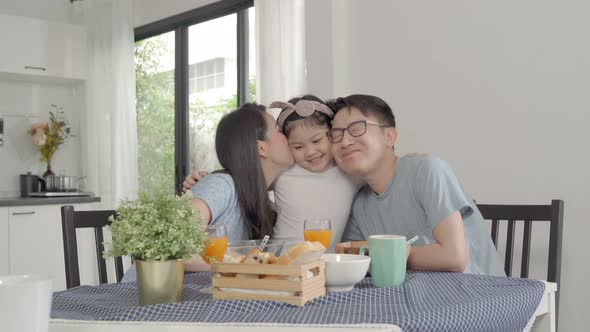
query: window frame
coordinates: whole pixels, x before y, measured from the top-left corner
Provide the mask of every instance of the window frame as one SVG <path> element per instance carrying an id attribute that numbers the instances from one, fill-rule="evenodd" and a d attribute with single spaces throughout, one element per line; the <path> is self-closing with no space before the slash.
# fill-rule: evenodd
<path id="1" fill-rule="evenodd" d="M 232 14 L 237 14 L 237 79 L 238 85 L 237 89 L 238 105 L 242 105 L 247 101 L 248 93 L 248 65 L 249 61 L 248 56 L 249 41 L 248 30 L 248 9 L 254 6 L 254 0 L 223 0 L 154 22 L 134 28 L 135 42 L 175 30 L 175 161 L 175 190 L 178 195 L 182 192 L 182 184 L 189 171 L 189 83 L 188 44 L 188 30 L 190 26 Z"/>

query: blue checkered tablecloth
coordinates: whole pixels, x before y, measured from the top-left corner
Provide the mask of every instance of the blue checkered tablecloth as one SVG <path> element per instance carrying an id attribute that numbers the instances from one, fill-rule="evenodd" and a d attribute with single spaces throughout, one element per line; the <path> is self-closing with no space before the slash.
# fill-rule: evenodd
<path id="1" fill-rule="evenodd" d="M 172 321 L 218 323 L 326 324 L 395 324 L 405 331 L 522 331 L 534 313 L 543 295 L 545 284 L 536 280 L 452 273 L 422 272 L 408 271 L 405 282 L 401 286 L 392 288 L 375 288 L 370 278 L 366 278 L 350 292 L 330 293 L 301 307 L 270 301 L 213 300 L 210 294 L 200 293 L 199 289 L 210 286 L 209 273 L 186 274 L 182 302 L 175 304 L 161 304 L 142 307 L 138 306 L 137 290 L 134 283 L 107 284 L 96 286 L 83 286 L 54 293 L 51 317 L 62 319 L 124 321 Z"/>

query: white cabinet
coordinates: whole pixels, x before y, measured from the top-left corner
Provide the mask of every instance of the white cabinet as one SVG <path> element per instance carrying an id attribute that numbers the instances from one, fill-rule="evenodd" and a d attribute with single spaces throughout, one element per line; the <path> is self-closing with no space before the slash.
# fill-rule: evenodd
<path id="1" fill-rule="evenodd" d="M 0 73 L 28 75 L 83 80 L 86 76 L 86 31 L 83 26 L 53 22 L 32 18 L 7 15 L 0 15 L 0 44 L 2 48 L 0 55 Z"/>
<path id="2" fill-rule="evenodd" d="M 10 274 L 36 274 L 46 276 L 52 279 L 54 291 L 66 289 L 65 276 L 65 270 L 60 205 L 44 205 L 42 206 L 21 206 L 8 208 L 9 258 Z M 79 239 L 79 260 L 86 263 L 80 265 L 82 283 L 95 283 L 93 274 L 97 273 L 95 253 L 92 247 L 93 243 L 85 233 Z M 74 204 L 76 210 L 87 210 L 93 208 L 93 204 Z M 88 261 L 95 262 L 92 266 Z M 87 278 L 82 278 L 83 274 Z"/>
<path id="3" fill-rule="evenodd" d="M 51 278 L 53 282 L 53 290 L 65 290 L 65 281 L 63 257 L 63 245 L 61 241 L 60 217 L 58 207 L 50 205 L 42 206 L 22 206 L 9 208 L 9 240 L 10 274 L 37 274 Z"/>
<path id="4" fill-rule="evenodd" d="M 48 32 L 43 21 L 36 19 L 14 16 L 0 15 L 0 42 L 4 46 L 0 56 L 0 71 L 16 73 L 33 73 L 41 75 L 46 75 L 49 41 L 47 37 Z"/>
<path id="5" fill-rule="evenodd" d="M 86 29 L 79 25 L 55 23 L 48 23 L 49 32 L 47 36 L 49 49 L 47 61 L 47 71 L 49 76 L 77 79 L 81 80 L 86 78 L 86 61 L 87 57 L 86 34 Z"/>
<path id="6" fill-rule="evenodd" d="M 0 208 L 0 275 L 5 275 L 9 274 L 9 246 L 8 223 L 9 223 L 8 218 L 8 208 Z"/>

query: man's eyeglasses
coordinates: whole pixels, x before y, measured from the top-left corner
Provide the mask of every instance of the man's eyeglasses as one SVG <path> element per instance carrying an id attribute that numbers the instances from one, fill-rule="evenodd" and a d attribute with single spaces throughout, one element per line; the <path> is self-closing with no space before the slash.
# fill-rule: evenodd
<path id="1" fill-rule="evenodd" d="M 359 120 L 361 121 L 356 121 L 352 123 L 345 128 L 332 128 L 327 134 L 329 140 L 333 143 L 337 143 L 341 142 L 344 136 L 345 129 L 352 137 L 358 137 L 364 135 L 366 132 L 368 124 L 375 125 L 386 128 L 389 128 L 389 126 L 366 120 Z"/>

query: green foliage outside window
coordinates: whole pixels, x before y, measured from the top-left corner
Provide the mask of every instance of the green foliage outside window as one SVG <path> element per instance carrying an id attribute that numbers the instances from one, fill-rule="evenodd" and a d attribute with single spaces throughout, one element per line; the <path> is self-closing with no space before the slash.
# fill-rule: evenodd
<path id="1" fill-rule="evenodd" d="M 160 71 L 160 59 L 168 54 L 172 53 L 162 39 L 156 37 L 137 42 L 135 49 L 136 79 L 136 98 L 139 166 L 139 177 L 140 191 L 153 192 L 161 187 L 164 192 L 174 193 L 174 77 L 172 71 Z"/>
<path id="2" fill-rule="evenodd" d="M 174 70 L 162 70 L 161 61 L 164 57 L 169 57 L 174 53 L 159 36 L 136 42 L 135 53 L 136 77 L 136 95 L 140 191 L 155 192 L 161 190 L 170 193 L 174 193 L 175 171 L 174 135 L 175 129 Z M 219 167 L 214 148 L 215 131 L 218 123 L 223 114 L 237 108 L 237 94 L 229 98 L 222 99 L 214 105 L 206 105 L 202 102 L 198 101 L 191 102 L 189 106 L 189 151 L 190 167 L 203 170 L 211 170 Z M 247 99 L 251 101 L 255 100 L 255 78 L 251 77 L 249 83 L 249 94 Z"/>

